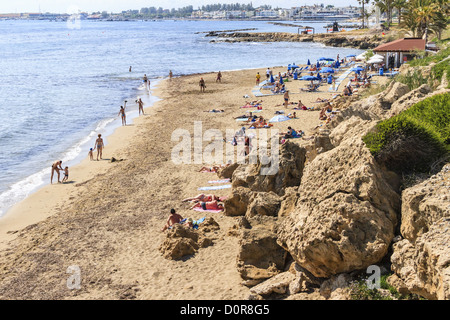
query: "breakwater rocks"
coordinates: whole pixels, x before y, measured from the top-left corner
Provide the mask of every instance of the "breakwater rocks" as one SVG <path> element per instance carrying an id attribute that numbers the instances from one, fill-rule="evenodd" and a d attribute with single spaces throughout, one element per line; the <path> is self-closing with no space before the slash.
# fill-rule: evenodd
<path id="1" fill-rule="evenodd" d="M 263 33 L 253 32 L 216 32 L 212 31 L 206 34 L 207 37 L 215 37 L 209 42 L 320 42 L 327 46 L 340 47 L 349 47 L 363 49 L 371 49 L 376 47 L 385 40 L 378 34 L 371 35 L 351 35 L 340 33 L 310 34 L 301 34 L 282 32 L 267 32 Z"/>

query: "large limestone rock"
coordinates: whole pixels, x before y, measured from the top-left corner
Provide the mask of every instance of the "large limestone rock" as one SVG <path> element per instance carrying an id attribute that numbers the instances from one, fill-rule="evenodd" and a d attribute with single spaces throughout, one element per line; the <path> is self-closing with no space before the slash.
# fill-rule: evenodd
<path id="1" fill-rule="evenodd" d="M 241 235 L 239 243 L 240 247 L 237 259 L 237 268 L 239 273 L 244 280 L 263 280 L 271 277 L 281 272 L 285 265 L 287 252 L 277 244 L 277 237 L 276 232 L 270 224 L 270 220 L 266 219 L 265 223 L 253 223 L 252 229 L 245 229 L 241 231 Z"/>
<path id="2" fill-rule="evenodd" d="M 422 100 L 431 92 L 431 88 L 426 84 L 424 84 L 418 88 L 411 91 L 404 95 L 399 99 L 398 99 L 392 103 L 391 108 L 388 113 L 388 117 L 391 117 L 397 115 L 408 108 Z"/>
<path id="3" fill-rule="evenodd" d="M 450 169 L 450 164 L 446 164 L 442 170 L 425 181 L 403 191 L 402 198 L 402 220 L 400 231 L 405 239 L 397 243 L 393 247 L 394 251 L 391 257 L 392 270 L 396 273 L 390 280 L 399 290 L 418 294 L 429 299 L 450 299 Z"/>
<path id="4" fill-rule="evenodd" d="M 306 150 L 295 143 L 291 142 L 287 142 L 280 147 L 279 164 L 278 170 L 271 175 L 265 175 L 261 174 L 261 169 L 271 166 L 262 164 L 258 156 L 256 164 L 241 165 L 236 168 L 232 177 L 232 185 L 233 189 L 240 187 L 246 188 L 252 191 L 267 192 L 273 192 L 281 196 L 282 196 L 286 187 L 299 186 L 301 179 L 305 161 Z"/>
<path id="5" fill-rule="evenodd" d="M 435 223 L 443 217 L 450 217 L 450 164 L 446 164 L 441 171 L 425 181 L 410 188 L 404 190 L 402 194 L 402 215 L 401 232 L 403 237 L 414 243 L 416 239 L 427 232 L 431 227 Z"/>
<path id="6" fill-rule="evenodd" d="M 353 116 L 348 119 L 339 123 L 331 132 L 330 137 L 331 142 L 334 146 L 338 146 L 343 141 L 347 139 L 352 138 L 356 136 L 364 136 L 368 132 L 373 129 L 377 122 L 377 121 L 368 120 L 364 120 L 357 116 Z"/>
<path id="7" fill-rule="evenodd" d="M 429 299 L 450 300 L 450 249 L 448 244 L 450 243 L 450 218 L 443 218 L 431 226 L 430 230 L 425 234 L 419 237 L 414 244 L 406 239 L 394 244 L 394 252 L 391 257 L 392 269 L 395 273 L 393 277 L 396 281 L 390 281 L 392 285 L 398 287 L 400 291 L 404 291 L 405 289 L 409 292 L 414 293 Z"/>
<path id="8" fill-rule="evenodd" d="M 387 181 L 386 174 L 380 168 L 360 138 L 358 138 L 348 139 L 332 150 L 320 155 L 305 168 L 299 192 L 300 197 L 297 201 L 297 207 L 283 222 L 278 233 L 278 243 L 290 253 L 297 263 L 317 277 L 329 277 L 336 274 L 364 268 L 381 260 L 387 254 L 397 222 L 397 214 L 400 209 L 400 198 Z"/>

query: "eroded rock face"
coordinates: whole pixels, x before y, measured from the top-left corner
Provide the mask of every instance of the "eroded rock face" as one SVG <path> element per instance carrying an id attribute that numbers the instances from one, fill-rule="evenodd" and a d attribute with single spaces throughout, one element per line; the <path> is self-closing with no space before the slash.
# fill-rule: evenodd
<path id="1" fill-rule="evenodd" d="M 446 164 L 442 170 L 425 181 L 403 191 L 402 198 L 402 221 L 400 229 L 404 239 L 393 246 L 393 253 L 391 257 L 392 269 L 395 273 L 391 280 L 392 284 L 401 291 L 415 293 L 429 299 L 450 299 L 450 169 L 450 164 Z"/>
<path id="2" fill-rule="evenodd" d="M 296 144 L 291 142 L 287 142 L 280 147 L 279 163 L 278 170 L 271 175 L 265 175 L 261 174 L 261 169 L 265 167 L 270 167 L 267 165 L 263 165 L 258 158 L 257 164 L 240 165 L 234 172 L 232 178 L 232 186 L 234 190 L 241 186 L 250 190 L 250 191 L 269 192 L 273 192 L 281 196 L 283 195 L 285 188 L 300 185 L 303 170 L 305 161 L 306 150 Z"/>
<path id="3" fill-rule="evenodd" d="M 171 229 L 167 230 L 166 238 L 159 248 L 160 251 L 166 259 L 175 260 L 181 259 L 181 258 L 195 254 L 199 249 L 207 247 L 213 244 L 214 237 L 209 236 L 208 233 L 218 230 L 220 228 L 216 221 L 211 217 L 207 217 L 200 225 L 198 230 L 179 224 L 174 225 Z"/>
<path id="4" fill-rule="evenodd" d="M 353 138 L 345 141 L 339 146 L 328 152 L 320 155 L 306 167 L 299 190 L 300 197 L 297 201 L 297 207 L 283 222 L 278 233 L 278 243 L 288 251 L 297 263 L 317 277 L 329 277 L 335 274 L 364 268 L 377 262 L 385 256 L 393 237 L 400 205 L 400 198 L 387 181 L 385 176 L 360 138 Z"/>
<path id="5" fill-rule="evenodd" d="M 277 244 L 277 236 L 275 231 L 266 223 L 264 224 L 253 224 L 252 229 L 245 229 L 241 231 L 240 244 L 240 248 L 237 259 L 237 269 L 241 276 L 245 280 L 263 280 L 271 277 L 281 272 L 284 268 L 287 254 L 286 251 Z"/>
<path id="6" fill-rule="evenodd" d="M 410 188 L 404 190 L 402 194 L 402 215 L 401 232 L 403 237 L 414 243 L 418 237 L 428 232 L 432 225 L 442 218 L 446 217 L 450 217 L 450 164 L 446 164 L 441 171 L 425 181 Z"/>
<path id="7" fill-rule="evenodd" d="M 395 273 L 396 281 L 392 281 L 391 284 L 399 288 L 419 295 L 429 299 L 433 299 L 446 300 L 450 299 L 450 250 L 449 246 L 450 240 L 450 218 L 443 218 L 432 225 L 429 231 L 418 238 L 414 244 L 406 239 L 394 244 L 394 252 L 391 258 L 392 265 L 392 269 Z"/>

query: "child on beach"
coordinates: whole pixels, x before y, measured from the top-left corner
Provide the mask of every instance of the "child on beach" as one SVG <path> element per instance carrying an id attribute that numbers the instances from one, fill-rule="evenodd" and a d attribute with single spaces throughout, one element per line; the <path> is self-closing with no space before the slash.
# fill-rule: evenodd
<path id="1" fill-rule="evenodd" d="M 69 176 L 69 168 L 66 166 L 64 169 L 64 178 L 62 180 L 63 183 L 67 181 Z"/>
<path id="2" fill-rule="evenodd" d="M 88 153 L 89 156 L 91 161 L 95 160 L 94 159 L 93 154 L 94 149 L 92 148 L 91 147 Z"/>

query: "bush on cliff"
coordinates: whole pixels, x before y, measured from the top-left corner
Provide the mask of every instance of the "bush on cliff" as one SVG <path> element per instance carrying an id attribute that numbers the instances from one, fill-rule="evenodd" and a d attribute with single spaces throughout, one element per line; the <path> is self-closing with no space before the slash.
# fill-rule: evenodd
<path id="1" fill-rule="evenodd" d="M 396 116 L 381 122 L 377 124 L 376 129 L 363 137 L 363 140 L 378 162 L 384 165 L 388 168 L 399 173 L 424 172 L 428 172 L 433 162 L 450 152 L 450 94 L 446 93 L 428 98 L 414 105 L 409 109 Z"/>

